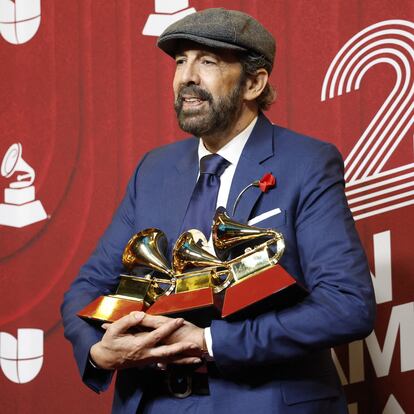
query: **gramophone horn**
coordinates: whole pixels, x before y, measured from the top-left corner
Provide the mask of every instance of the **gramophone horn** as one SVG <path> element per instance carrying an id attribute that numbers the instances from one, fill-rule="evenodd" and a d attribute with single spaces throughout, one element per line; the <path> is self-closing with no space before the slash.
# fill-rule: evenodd
<path id="1" fill-rule="evenodd" d="M 248 242 L 262 242 L 266 240 L 274 238 L 277 234 L 274 230 L 268 229 L 264 229 L 237 222 L 229 217 L 226 211 L 223 207 L 219 207 L 216 212 L 213 222 L 212 231 L 212 237 L 216 255 L 222 260 L 226 260 L 228 257 L 232 248 L 236 247 Z"/>
<path id="2" fill-rule="evenodd" d="M 194 267 L 223 266 L 223 263 L 216 257 L 203 248 L 203 246 L 207 245 L 207 241 L 203 233 L 195 229 L 187 231 L 180 236 L 176 242 L 173 251 L 173 270 L 175 274 L 183 273 L 186 269 Z"/>
<path id="3" fill-rule="evenodd" d="M 122 260 L 125 267 L 130 270 L 137 266 L 151 269 L 165 274 L 173 278 L 173 273 L 169 266 L 168 262 L 163 253 L 166 249 L 167 241 L 165 234 L 161 230 L 154 228 L 148 228 L 134 235 L 129 241 L 124 250 Z"/>
<path id="4" fill-rule="evenodd" d="M 17 181 L 9 184 L 10 188 L 21 188 L 28 187 L 34 182 L 35 176 L 35 172 L 32 167 L 25 162 L 22 157 L 22 147 L 21 143 L 15 143 L 9 147 L 2 161 L 0 171 L 2 176 L 8 178 L 12 176 L 14 172 L 19 171 L 25 172 L 25 174 L 19 175 L 17 177 Z"/>

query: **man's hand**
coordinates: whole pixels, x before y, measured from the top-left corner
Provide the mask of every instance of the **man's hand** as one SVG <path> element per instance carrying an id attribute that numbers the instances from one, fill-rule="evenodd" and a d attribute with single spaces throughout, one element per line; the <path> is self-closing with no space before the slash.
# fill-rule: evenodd
<path id="1" fill-rule="evenodd" d="M 205 341 L 204 329 L 200 328 L 193 324 L 187 321 L 184 321 L 183 325 L 166 338 L 162 343 L 169 344 L 178 343 L 184 341 L 189 341 L 196 344 L 200 349 L 202 354 L 207 352 L 207 347 Z M 177 364 L 188 364 L 187 358 L 176 358 L 171 360 L 170 359 L 170 363 Z M 167 369 L 167 363 L 157 363 L 159 369 L 163 370 Z"/>
<path id="2" fill-rule="evenodd" d="M 199 355 L 207 351 L 207 347 L 205 342 L 204 329 L 198 327 L 190 322 L 184 320 L 181 326 L 160 342 L 166 345 L 171 345 L 175 343 L 185 343 L 189 342 L 197 345 L 197 346 L 200 351 Z M 151 319 L 151 326 L 148 323 L 149 319 L 145 318 L 142 322 L 140 326 L 144 327 L 155 327 L 157 328 L 170 321 L 171 321 L 171 318 L 163 316 L 157 316 L 156 319 Z M 181 364 L 196 363 L 196 361 L 187 357 L 182 358 L 172 358 L 169 362 L 176 364 Z M 167 366 L 163 362 L 160 366 Z"/>
<path id="3" fill-rule="evenodd" d="M 200 328 L 193 324 L 185 320 L 182 325 L 176 330 L 171 333 L 163 342 L 165 344 L 170 344 L 182 342 L 184 341 L 193 343 L 197 345 L 199 349 L 206 353 L 207 347 L 205 342 L 204 329 Z"/>
<path id="4" fill-rule="evenodd" d="M 176 336 L 174 340 L 169 341 L 168 338 L 187 323 L 181 318 L 173 319 L 162 316 L 156 316 L 148 315 L 142 312 L 133 312 L 111 324 L 101 325 L 106 331 L 101 341 L 93 345 L 90 350 L 91 359 L 102 369 L 117 369 L 131 367 L 139 367 L 154 363 L 166 364 L 177 360 L 181 363 L 198 363 L 202 350 L 199 343 L 192 341 L 195 337 L 182 334 Z M 154 329 L 148 332 L 131 333 L 130 329 L 139 327 Z"/>

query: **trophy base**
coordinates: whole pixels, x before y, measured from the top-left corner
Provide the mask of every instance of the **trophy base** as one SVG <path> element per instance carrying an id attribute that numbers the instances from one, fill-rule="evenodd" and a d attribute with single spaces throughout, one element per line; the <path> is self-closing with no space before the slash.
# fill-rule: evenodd
<path id="1" fill-rule="evenodd" d="M 178 293 L 167 296 L 160 297 L 147 311 L 148 314 L 159 315 L 163 315 L 171 317 L 182 317 L 186 320 L 195 324 L 200 327 L 206 327 L 210 325 L 212 319 L 220 318 L 220 312 L 222 301 L 222 296 L 214 294 L 213 289 L 209 287 L 193 291 Z"/>
<path id="2" fill-rule="evenodd" d="M 253 316 L 264 312 L 271 309 L 278 309 L 290 306 L 298 302 L 308 294 L 307 290 L 297 283 L 295 279 L 284 270 L 282 266 L 278 265 L 247 279 L 228 287 L 225 293 L 221 316 L 229 320 L 234 319 L 240 319 Z"/>
<path id="3" fill-rule="evenodd" d="M 26 204 L 19 205 L 9 204 L 0 203 L 0 225 L 2 225 L 19 228 L 44 220 L 48 217 L 44 209 L 42 204 L 39 200 L 35 200 Z"/>
<path id="4" fill-rule="evenodd" d="M 78 316 L 90 322 L 113 322 L 134 311 L 145 311 L 147 307 L 142 300 L 128 299 L 114 295 L 112 296 L 100 296 L 76 314 Z"/>

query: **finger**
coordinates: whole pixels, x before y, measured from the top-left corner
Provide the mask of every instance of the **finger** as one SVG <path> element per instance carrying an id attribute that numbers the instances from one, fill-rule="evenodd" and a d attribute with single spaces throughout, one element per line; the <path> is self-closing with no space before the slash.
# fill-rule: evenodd
<path id="1" fill-rule="evenodd" d="M 142 326 L 148 328 L 156 329 L 160 327 L 164 324 L 173 320 L 174 319 L 169 317 L 158 315 L 154 315 L 146 314 L 144 319 L 142 320 L 141 325 Z"/>
<path id="2" fill-rule="evenodd" d="M 179 328 L 183 325 L 184 321 L 181 317 L 177 319 L 170 319 L 170 320 L 151 332 L 148 333 L 145 337 L 141 338 L 141 344 L 147 347 L 153 347 L 155 346 L 164 339 L 170 335 Z"/>
<path id="3" fill-rule="evenodd" d="M 183 365 L 198 364 L 202 362 L 202 359 L 198 357 L 185 357 L 181 358 L 178 358 L 170 360 L 170 363 L 174 364 Z"/>
<path id="4" fill-rule="evenodd" d="M 149 351 L 152 358 L 163 361 L 166 360 L 168 361 L 172 359 L 178 358 L 182 358 L 184 354 L 189 354 L 188 357 L 199 357 L 201 353 L 201 349 L 196 345 L 192 343 L 182 342 L 169 345 L 163 345 L 158 347 L 152 348 Z"/>
<path id="5" fill-rule="evenodd" d="M 141 324 L 142 320 L 146 317 L 144 312 L 132 312 L 109 325 L 106 329 L 112 334 L 116 336 L 122 333 L 125 333 L 129 329 L 136 326 Z"/>
<path id="6" fill-rule="evenodd" d="M 108 323 L 105 323 L 101 325 L 101 328 L 105 330 L 107 330 L 107 328 L 112 324 Z"/>

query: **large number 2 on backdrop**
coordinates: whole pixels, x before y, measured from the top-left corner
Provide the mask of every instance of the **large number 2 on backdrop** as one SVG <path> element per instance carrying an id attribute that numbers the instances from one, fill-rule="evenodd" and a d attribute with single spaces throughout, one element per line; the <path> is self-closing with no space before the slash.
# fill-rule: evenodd
<path id="1" fill-rule="evenodd" d="M 324 79 L 321 95 L 321 101 L 341 95 L 360 88 L 361 81 L 367 71 L 378 64 L 385 63 L 393 67 L 396 74 L 396 82 L 391 92 L 365 130 L 345 160 L 346 195 L 355 219 L 361 219 L 414 204 L 414 162 L 384 171 L 384 166 L 401 141 L 407 134 L 414 122 L 414 22 L 402 20 L 387 20 L 372 25 L 364 29 L 351 38 L 341 49 L 332 61 Z"/>

